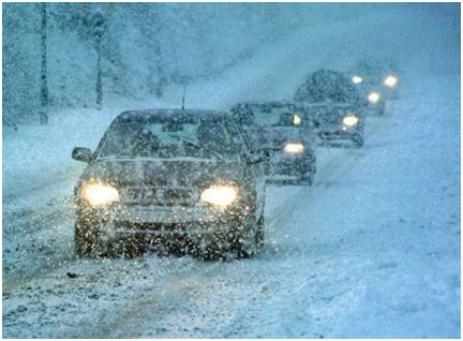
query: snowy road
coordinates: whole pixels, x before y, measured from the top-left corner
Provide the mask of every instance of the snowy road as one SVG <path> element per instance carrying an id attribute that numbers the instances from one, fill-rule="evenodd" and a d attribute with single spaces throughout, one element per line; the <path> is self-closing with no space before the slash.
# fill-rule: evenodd
<path id="1" fill-rule="evenodd" d="M 436 143 L 431 154 L 417 154 L 421 133 L 399 136 L 397 127 L 403 125 L 406 112 L 408 123 L 417 123 L 423 104 L 411 109 L 404 100 L 396 104 L 385 118 L 371 118 L 368 125 L 368 141 L 364 149 L 319 149 L 319 171 L 314 187 L 271 186 L 268 191 L 267 221 L 268 235 L 265 251 L 254 259 L 228 262 L 205 262 L 188 257 L 178 258 L 149 255 L 133 260 L 70 260 L 63 263 L 57 262 L 63 254 L 69 254 L 73 234 L 66 232 L 56 243 L 63 244 L 51 258 L 50 267 L 41 269 L 28 278 L 4 283 L 4 337 L 294 337 L 455 336 L 459 331 L 459 220 L 458 189 L 454 182 L 459 158 L 451 152 L 447 155 L 440 152 L 459 146 L 456 138 L 449 147 Z M 60 231 L 71 230 L 72 217 L 56 216 Z M 428 181 L 440 168 L 448 172 L 450 177 L 440 177 L 432 185 Z M 422 185 L 429 194 L 424 197 L 415 191 Z M 440 213 L 438 206 L 429 211 L 437 199 L 445 209 Z M 422 122 L 419 131 L 426 133 L 429 122 Z M 67 272 L 75 273 L 77 278 L 68 278 Z M 448 129 L 454 129 L 448 121 L 444 121 Z"/>
<path id="2" fill-rule="evenodd" d="M 460 337 L 460 75 L 442 72 L 442 75 L 420 75 L 424 59 L 418 52 L 407 63 L 418 65 L 405 76 L 400 100 L 390 106 L 386 117 L 370 118 L 366 125 L 367 136 L 364 149 L 318 149 L 318 173 L 313 187 L 268 186 L 266 207 L 267 247 L 256 258 L 231 262 L 204 262 L 190 257 L 164 257 L 149 254 L 136 259 L 76 260 L 72 254 L 73 232 L 72 188 L 83 166 L 69 160 L 69 150 L 59 151 L 56 164 L 68 165 L 52 182 L 39 180 L 27 188 L 29 169 L 11 170 L 5 183 L 3 226 L 3 337 Z M 271 48 L 278 50 L 270 55 L 269 50 L 262 52 L 262 58 L 231 72 L 222 82 L 222 88 L 213 82 L 190 91 L 195 104 L 227 105 L 246 95 L 265 94 L 279 98 L 292 92 L 305 71 L 321 65 L 337 52 L 336 48 L 322 53 L 322 58 L 305 61 L 306 65 L 293 63 L 285 69 L 286 61 L 290 59 L 304 64 L 305 57 L 318 48 L 338 30 L 324 32 L 315 46 L 296 45 L 299 36 Z M 414 38 L 417 28 L 401 33 L 410 43 L 407 49 L 419 51 Z M 355 37 L 356 27 L 362 23 L 346 23 L 346 36 Z M 77 138 L 94 145 L 99 136 Z M 337 62 L 341 64 L 349 57 L 346 51 Z M 387 30 L 380 24 L 371 34 Z M 415 15 L 406 20 L 424 20 Z M 97 123 L 102 130 L 109 122 Z M 286 72 L 272 72 L 278 68 Z"/>
<path id="3" fill-rule="evenodd" d="M 54 336 L 71 335 L 76 337 L 133 336 L 151 335 L 178 336 L 198 335 L 233 336 L 234 324 L 246 323 L 248 311 L 255 303 L 255 299 L 281 295 L 285 287 L 281 282 L 291 271 L 298 271 L 293 258 L 304 258 L 312 252 L 308 246 L 288 245 L 292 224 L 303 224 L 307 222 L 290 221 L 285 223 L 286 218 L 299 210 L 306 212 L 307 201 L 330 182 L 329 170 L 337 163 L 338 156 L 348 153 L 345 163 L 359 157 L 360 150 L 325 149 L 320 157 L 320 174 L 327 174 L 324 182 L 319 179 L 315 188 L 270 186 L 268 195 L 267 222 L 269 232 L 268 245 L 265 251 L 255 259 L 228 263 L 206 263 L 189 257 L 160 259 L 156 256 L 147 256 L 138 260 L 115 260 L 107 262 L 99 260 L 65 260 L 71 255 L 72 233 L 65 233 L 60 239 L 61 246 L 48 245 L 54 251 L 43 255 L 48 263 L 45 267 L 40 258 L 31 264 L 31 254 L 25 255 L 24 270 L 17 266 L 14 275 L 4 281 L 5 299 L 14 302 L 14 308 L 5 312 L 5 336 L 9 335 L 9 318 L 14 322 L 11 326 L 15 336 Z M 55 216 L 38 217 L 37 221 L 47 221 L 49 225 L 62 230 L 72 231 L 72 218 L 55 213 Z M 82 316 L 82 322 L 67 328 L 63 314 L 69 310 L 71 324 L 77 316 Z M 105 303 L 112 306 L 112 313 L 108 315 L 104 310 L 95 312 L 95 305 L 104 307 Z M 66 272 L 80 274 L 76 279 L 67 278 Z M 43 312 L 49 312 L 50 321 L 44 320 Z M 50 296 L 57 302 L 57 306 L 50 305 Z M 303 272 L 314 273 L 312 265 Z M 191 313 L 200 314 L 191 322 Z M 163 322 L 158 326 L 150 326 L 154 321 Z M 34 331 L 34 316 L 39 326 Z M 120 290 L 130 289 L 131 292 L 121 294 Z M 70 205 L 64 207 L 63 211 L 67 212 L 71 209 Z M 95 282 L 99 274 L 109 272 Z M 79 295 L 83 300 L 82 305 L 77 304 Z M 26 312 L 17 312 L 23 307 L 28 307 Z M 32 234 L 39 242 L 44 239 Z M 27 316 L 27 321 L 22 321 L 21 315 Z M 193 322 L 199 325 L 187 329 Z M 58 315 L 53 314 L 53 308 L 59 311 Z M 167 316 L 158 316 L 161 310 Z M 62 218 L 67 218 L 65 227 Z M 306 274 L 301 272 L 302 278 L 306 278 Z M 304 230 L 302 236 L 307 235 Z M 46 327 L 49 322 L 51 328 Z"/>

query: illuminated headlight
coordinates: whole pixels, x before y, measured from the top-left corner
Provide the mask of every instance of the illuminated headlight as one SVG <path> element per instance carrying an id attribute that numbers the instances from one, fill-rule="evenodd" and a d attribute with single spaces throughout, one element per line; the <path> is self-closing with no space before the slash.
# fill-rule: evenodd
<path id="1" fill-rule="evenodd" d="M 210 204 L 216 205 L 221 208 L 226 208 L 237 200 L 238 194 L 237 190 L 235 187 L 228 185 L 214 185 L 204 190 L 201 194 L 201 200 Z"/>
<path id="2" fill-rule="evenodd" d="M 286 153 L 295 154 L 299 154 L 303 152 L 304 150 L 304 145 L 300 143 L 288 143 L 284 146 L 284 150 Z"/>
<path id="3" fill-rule="evenodd" d="M 380 94 L 377 92 L 371 92 L 368 96 L 368 98 L 369 102 L 373 103 L 377 103 L 380 99 Z"/>
<path id="4" fill-rule="evenodd" d="M 358 84 L 362 83 L 363 79 L 361 76 L 356 75 L 351 78 L 353 79 L 351 79 L 354 84 Z"/>
<path id="5" fill-rule="evenodd" d="M 349 128 L 354 126 L 357 125 L 359 120 L 357 116 L 353 115 L 349 115 L 344 117 L 342 122 L 344 126 L 349 127 Z"/>
<path id="6" fill-rule="evenodd" d="M 388 86 L 389 87 L 394 87 L 397 83 L 398 80 L 397 79 L 395 76 L 389 75 L 384 80 L 384 85 Z"/>
<path id="7" fill-rule="evenodd" d="M 117 189 L 110 185 L 105 184 L 97 182 L 89 182 L 91 183 L 84 184 L 81 190 L 81 198 L 85 201 L 91 206 L 95 207 L 108 205 L 114 202 L 119 201 L 119 193 Z"/>
<path id="8" fill-rule="evenodd" d="M 293 124 L 298 126 L 301 125 L 301 117 L 299 115 L 295 114 L 293 117 Z"/>

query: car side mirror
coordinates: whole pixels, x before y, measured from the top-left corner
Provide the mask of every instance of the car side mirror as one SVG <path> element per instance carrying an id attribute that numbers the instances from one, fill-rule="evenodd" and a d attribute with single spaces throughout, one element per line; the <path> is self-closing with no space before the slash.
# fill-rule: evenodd
<path id="1" fill-rule="evenodd" d="M 75 147 L 72 152 L 72 158 L 75 160 L 84 162 L 89 163 L 92 161 L 93 161 L 93 155 L 90 149 L 88 148 L 79 147 Z"/>
<path id="2" fill-rule="evenodd" d="M 257 151 L 252 151 L 249 153 L 247 153 L 243 155 L 245 161 L 248 165 L 252 165 L 261 163 L 265 161 L 265 157 L 264 156 L 261 152 Z"/>
<path id="3" fill-rule="evenodd" d="M 266 158 L 265 158 L 261 156 L 253 155 L 254 156 L 249 156 L 246 158 L 246 162 L 248 165 L 252 165 L 261 163 L 266 161 Z"/>

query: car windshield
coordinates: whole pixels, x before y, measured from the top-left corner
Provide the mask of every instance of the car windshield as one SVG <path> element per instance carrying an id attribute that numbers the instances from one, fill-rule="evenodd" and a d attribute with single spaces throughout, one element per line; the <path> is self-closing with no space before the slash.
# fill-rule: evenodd
<path id="1" fill-rule="evenodd" d="M 223 158 L 237 155 L 240 150 L 239 138 L 234 134 L 233 130 L 227 129 L 223 119 L 211 118 L 199 120 L 169 120 L 163 119 L 157 120 L 152 118 L 148 120 L 127 121 L 129 122 L 119 121 L 112 125 L 104 136 L 97 153 L 99 158 L 113 157 L 122 158 L 138 158 L 142 157 L 157 158 L 194 157 L 201 158 Z"/>
<path id="2" fill-rule="evenodd" d="M 324 105 L 322 106 L 315 107 L 311 109 L 311 114 L 318 123 L 326 122 L 327 123 L 338 123 L 340 119 L 348 114 L 352 114 L 357 115 L 354 110 L 350 107 L 326 106 Z"/>
<path id="3" fill-rule="evenodd" d="M 273 128 L 271 127 L 287 129 L 299 129 L 305 125 L 304 118 L 302 113 L 287 106 L 279 106 L 264 105 L 252 107 L 250 110 L 243 111 L 242 115 L 247 116 L 244 122 L 247 125 L 254 125 L 265 128 Z"/>

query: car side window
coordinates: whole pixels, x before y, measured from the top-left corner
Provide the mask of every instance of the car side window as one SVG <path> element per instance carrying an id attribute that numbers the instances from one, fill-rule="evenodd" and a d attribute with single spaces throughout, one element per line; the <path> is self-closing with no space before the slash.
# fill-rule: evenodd
<path id="1" fill-rule="evenodd" d="M 239 126 L 231 119 L 226 119 L 224 123 L 225 123 L 225 130 L 226 130 L 229 137 L 233 142 L 239 149 L 240 153 L 247 152 L 248 148 L 246 148 L 247 146 L 246 142 L 242 134 L 241 133 Z"/>

